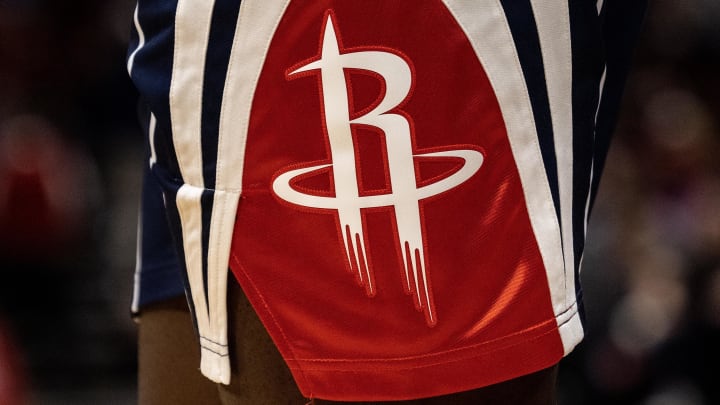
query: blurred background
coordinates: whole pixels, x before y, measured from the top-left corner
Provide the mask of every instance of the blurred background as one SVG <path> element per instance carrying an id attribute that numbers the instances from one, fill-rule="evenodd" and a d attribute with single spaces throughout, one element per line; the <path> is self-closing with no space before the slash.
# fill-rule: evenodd
<path id="1" fill-rule="evenodd" d="M 49 0 L 0 0 L 0 307 L 0 404 L 135 404 L 136 374 L 135 328 L 129 316 L 135 249 L 135 228 L 143 160 L 142 139 L 136 120 L 136 95 L 124 68 L 133 4 L 131 0 L 76 0 L 68 3 Z M 696 405 L 720 404 L 720 385 L 714 380 L 720 359 L 720 97 L 720 0 L 653 0 L 627 88 L 624 106 L 591 222 L 583 272 L 588 324 L 587 339 L 562 364 L 560 378 L 561 405 L 588 404 Z"/>
<path id="2" fill-rule="evenodd" d="M 720 367 L 720 149 L 720 0 L 650 0 L 650 7 L 626 89 L 623 107 L 590 225 L 582 275 L 588 323 L 586 339 L 561 366 L 562 405 L 589 404 L 702 405 L 720 404 L 720 384 L 716 381 Z"/>

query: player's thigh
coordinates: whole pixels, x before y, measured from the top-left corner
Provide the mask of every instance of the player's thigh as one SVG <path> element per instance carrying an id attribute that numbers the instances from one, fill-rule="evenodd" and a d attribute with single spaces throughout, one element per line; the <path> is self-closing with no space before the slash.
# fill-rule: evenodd
<path id="1" fill-rule="evenodd" d="M 303 405 L 309 401 L 300 392 L 285 362 L 253 309 L 238 284 L 232 281 L 228 285 L 228 312 L 231 365 L 231 382 L 228 386 L 220 385 L 219 389 L 223 405 L 249 404 L 258 405 Z"/>
<path id="2" fill-rule="evenodd" d="M 220 404 L 217 385 L 206 378 L 199 371 L 200 358 L 199 349 L 190 314 L 184 296 L 149 306 L 142 311 L 139 320 L 138 396 L 140 405 L 194 405 L 198 404 L 209 405 Z"/>

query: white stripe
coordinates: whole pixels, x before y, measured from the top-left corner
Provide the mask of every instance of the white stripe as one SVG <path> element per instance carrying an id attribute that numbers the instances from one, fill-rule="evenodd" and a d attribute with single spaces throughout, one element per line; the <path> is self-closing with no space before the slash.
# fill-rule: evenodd
<path id="1" fill-rule="evenodd" d="M 597 122 L 602 101 L 602 98 L 604 90 L 607 73 L 607 65 L 605 65 L 601 77 L 599 85 L 598 101 L 596 109 L 596 111 L 594 119 L 595 124 L 597 124 Z"/>
<path id="2" fill-rule="evenodd" d="M 562 237 L 565 266 L 565 291 L 566 307 L 573 305 L 576 299 L 575 288 L 574 239 L 573 230 L 573 123 L 572 100 L 572 52 L 568 2 L 562 1 L 549 2 L 541 0 L 531 0 L 539 36 L 549 99 L 557 161 Z M 566 354 L 575 346 L 577 334 L 560 331 Z"/>
<path id="3" fill-rule="evenodd" d="M 531 105 L 520 63 L 503 9 L 499 1 L 445 0 L 447 6 L 463 28 L 482 64 L 495 92 L 502 112 L 514 158 L 518 168 L 531 223 L 546 269 L 553 307 L 556 314 L 564 313 L 568 307 L 564 289 L 565 277 L 559 226 L 541 153 Z"/>
<path id="4" fill-rule="evenodd" d="M 594 174 L 594 160 L 592 160 L 591 163 L 589 179 L 589 184 L 587 196 L 585 204 L 584 215 L 584 237 L 587 237 L 587 232 L 589 216 L 589 211 L 592 192 L 592 185 Z"/>
<path id="5" fill-rule="evenodd" d="M 226 306 L 227 260 L 221 269 L 216 266 L 217 260 L 213 260 L 214 267 L 208 269 L 208 300 L 206 300 L 203 272 L 202 217 L 201 197 L 204 190 L 201 133 L 203 88 L 206 54 L 214 4 L 213 0 L 196 1 L 192 0 L 179 0 L 176 11 L 175 26 L 175 49 L 170 92 L 170 113 L 175 151 L 184 184 L 178 192 L 176 202 L 181 220 L 186 266 L 199 334 L 201 338 L 201 371 L 211 380 L 219 383 L 230 384 L 230 365 L 227 350 L 227 310 Z M 213 251 L 218 244 L 216 226 L 211 224 L 209 250 Z M 215 198 L 223 200 L 222 192 L 216 192 Z M 205 345 L 208 341 L 214 342 L 210 349 Z M 213 223 L 216 215 L 213 211 Z"/>
<path id="6" fill-rule="evenodd" d="M 203 84 L 206 53 L 214 0 L 197 1 L 189 0 L 178 0 L 175 23 L 175 49 L 169 98 L 173 141 L 183 181 L 196 187 L 204 187 L 202 164 L 201 123 Z"/>
<path id="7" fill-rule="evenodd" d="M 198 329 L 202 332 L 208 330 L 209 322 L 205 298 L 202 261 L 203 251 L 197 247 L 202 246 L 202 222 L 201 199 L 204 189 L 185 184 L 177 191 L 176 202 L 181 222 L 182 236 L 188 280 L 191 287 L 191 294 L 195 308 Z"/>
<path id="8" fill-rule="evenodd" d="M 142 261 L 142 237 L 143 233 L 142 218 L 142 209 L 139 209 L 138 220 L 136 242 L 136 263 L 134 275 L 133 294 L 131 307 L 131 311 L 134 315 L 139 312 L 139 305 L 141 289 L 141 273 L 143 264 Z"/>
<path id="9" fill-rule="evenodd" d="M 157 161 L 156 151 L 155 146 L 155 134 L 157 122 L 155 115 L 151 112 L 148 133 L 150 152 L 149 165 L 151 169 Z"/>
<path id="10" fill-rule="evenodd" d="M 208 294 L 210 323 L 214 327 L 202 336 L 227 347 L 227 287 L 230 250 L 235 222 L 235 217 L 239 199 L 239 193 L 216 190 L 214 194 L 214 199 L 209 238 L 208 259 Z M 227 357 L 219 356 L 216 348 L 211 351 L 203 350 L 201 357 L 201 371 L 212 380 L 228 384 L 230 375 L 229 361 Z M 207 348 L 207 344 L 202 344 Z"/>
<path id="11" fill-rule="evenodd" d="M 539 0 L 531 0 L 534 14 L 536 19 L 542 54 L 551 114 L 557 163 L 561 223 L 566 282 L 566 309 L 575 301 L 574 284 L 573 195 L 573 127 L 572 104 L 572 59 L 568 2 L 559 1 L 550 2 Z"/>
<path id="12" fill-rule="evenodd" d="M 604 4 L 604 0 L 598 0 L 597 3 L 597 11 L 598 15 L 600 15 L 602 11 Z"/>
<path id="13" fill-rule="evenodd" d="M 131 54 L 128 59 L 127 66 L 128 75 L 132 75 L 133 66 L 135 57 L 138 52 L 144 47 L 145 41 L 144 33 L 141 27 L 139 20 L 139 4 L 137 4 L 134 11 L 134 22 L 135 28 L 139 38 L 137 47 Z"/>
<path id="14" fill-rule="evenodd" d="M 229 384 L 230 380 L 230 367 L 227 343 L 227 313 L 224 302 L 226 293 L 222 291 L 223 309 L 220 313 L 210 312 L 206 303 L 203 277 L 202 222 L 201 197 L 205 189 L 185 184 L 178 190 L 176 201 L 182 225 L 182 235 L 188 279 L 191 286 L 191 296 L 194 305 L 197 325 L 201 339 L 201 369 L 203 374 L 215 382 Z M 218 291 L 210 291 L 211 297 Z"/>
<path id="15" fill-rule="evenodd" d="M 588 192 L 585 205 L 584 218 L 584 236 L 588 235 L 587 234 L 587 230 L 589 219 L 589 212 L 590 204 L 592 193 L 592 186 L 594 175 L 594 156 L 591 160 L 591 167 L 589 179 L 589 185 Z M 599 86 L 598 104 L 597 105 L 594 122 L 595 122 L 595 128 L 593 134 L 594 139 L 597 127 L 597 122 L 600 108 L 602 103 L 602 99 L 606 78 L 607 70 L 607 66 L 605 66 L 602 74 Z"/>

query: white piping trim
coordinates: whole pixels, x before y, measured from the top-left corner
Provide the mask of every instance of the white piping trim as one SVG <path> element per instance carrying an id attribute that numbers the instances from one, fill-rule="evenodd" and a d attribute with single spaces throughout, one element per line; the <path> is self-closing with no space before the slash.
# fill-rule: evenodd
<path id="1" fill-rule="evenodd" d="M 595 124 L 597 124 L 597 122 L 602 101 L 602 98 L 604 90 L 606 80 L 607 72 L 607 65 L 605 65 L 601 77 L 599 85 L 598 103 L 597 104 L 594 120 Z"/>
<path id="2" fill-rule="evenodd" d="M 226 354 L 228 342 L 227 333 L 227 291 L 229 259 L 236 214 L 240 193 L 217 190 L 214 193 L 214 200 L 210 228 L 207 266 L 209 314 L 209 323 L 214 326 L 208 332 L 201 335 L 203 339 L 201 343 L 204 349 L 201 355 L 201 372 L 214 381 L 229 384 L 229 360 Z M 213 347 L 219 345 L 220 349 Z M 209 345 L 212 341 L 213 346 Z"/>
<path id="3" fill-rule="evenodd" d="M 588 192 L 585 205 L 584 216 L 584 236 L 587 237 L 587 231 L 589 219 L 589 214 L 590 204 L 592 192 L 592 184 L 594 176 L 595 176 L 594 171 L 595 170 L 594 163 L 594 157 L 591 161 L 591 167 L 589 179 L 589 185 Z M 598 104 L 597 105 L 594 121 L 595 125 L 595 128 L 593 132 L 593 138 L 595 139 L 597 129 L 597 122 L 602 101 L 606 78 L 607 70 L 607 66 L 605 66 L 602 74 L 599 86 Z"/>
<path id="4" fill-rule="evenodd" d="M 183 246 L 185 251 L 186 266 L 189 283 L 192 287 L 190 291 L 195 309 L 196 321 L 201 340 L 201 362 L 200 367 L 203 374 L 214 382 L 229 384 L 231 370 L 228 353 L 227 338 L 227 312 L 225 300 L 226 292 L 222 292 L 222 310 L 218 311 L 214 307 L 210 312 L 205 299 L 202 259 L 203 254 L 202 245 L 202 221 L 201 198 L 205 189 L 185 184 L 178 190 L 176 201 L 182 225 Z M 217 290 L 209 292 L 211 301 Z M 208 345 L 208 341 L 213 343 Z"/>
<path id="5" fill-rule="evenodd" d="M 202 266 L 202 249 L 196 248 L 202 244 L 202 222 L 201 199 L 204 189 L 185 184 L 177 191 L 176 202 L 181 222 L 183 245 L 189 284 L 193 287 L 190 292 L 193 300 L 199 331 L 206 331 L 209 327 L 209 322 L 207 314 L 207 306 L 205 300 Z"/>
<path id="6" fill-rule="evenodd" d="M 173 141 L 183 181 L 196 187 L 204 187 L 202 157 L 201 132 L 202 101 L 206 54 L 214 0 L 199 1 L 179 0 L 176 11 L 175 26 L 175 48 L 169 98 Z"/>
<path id="7" fill-rule="evenodd" d="M 150 157 L 148 162 L 151 169 L 157 161 L 157 158 L 155 146 L 155 133 L 157 124 L 157 120 L 154 114 L 151 112 L 148 133 L 148 139 L 150 151 Z"/>
<path id="8" fill-rule="evenodd" d="M 135 50 L 131 54 L 128 58 L 127 65 L 127 71 L 131 77 L 134 64 L 134 60 L 137 53 L 144 47 L 145 41 L 145 37 L 139 21 L 139 3 L 137 3 L 134 12 L 134 24 L 136 31 L 138 35 L 138 44 Z"/>
<path id="9" fill-rule="evenodd" d="M 139 305 L 141 289 L 141 272 L 143 264 L 142 261 L 142 243 L 143 227 L 142 222 L 143 218 L 142 213 L 142 207 L 139 208 L 136 241 L 136 263 L 133 280 L 133 293 L 131 307 L 131 312 L 134 314 L 139 312 Z"/>

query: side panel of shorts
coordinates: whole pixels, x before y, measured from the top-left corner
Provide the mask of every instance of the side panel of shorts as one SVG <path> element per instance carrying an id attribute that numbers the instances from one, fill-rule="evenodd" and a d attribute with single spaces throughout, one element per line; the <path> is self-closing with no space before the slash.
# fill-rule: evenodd
<path id="1" fill-rule="evenodd" d="M 184 295 L 181 269 L 167 219 L 162 191 L 157 181 L 147 167 L 144 174 L 141 207 L 138 226 L 137 257 L 132 309 L 133 313 L 137 314 L 147 305 L 167 299 Z"/>

